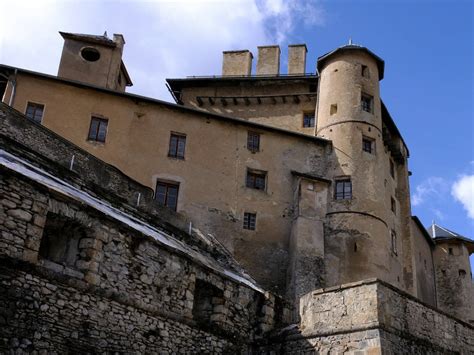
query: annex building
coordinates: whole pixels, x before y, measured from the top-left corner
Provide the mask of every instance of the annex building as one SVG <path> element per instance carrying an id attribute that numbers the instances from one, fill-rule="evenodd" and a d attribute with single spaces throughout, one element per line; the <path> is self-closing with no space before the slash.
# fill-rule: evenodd
<path id="1" fill-rule="evenodd" d="M 252 73 L 253 54 L 247 50 L 223 52 L 222 75 L 167 79 L 174 103 L 125 92 L 133 84 L 122 58 L 125 42 L 123 35 L 99 36 L 60 32 L 64 45 L 57 77 L 0 64 L 0 259 L 0 351 L 76 353 L 310 353 L 381 354 L 474 353 L 474 285 L 468 256 L 474 252 L 474 241 L 435 224 L 427 228 L 411 213 L 408 164 L 409 150 L 381 97 L 378 83 L 384 78 L 385 62 L 367 48 L 351 43 L 317 58 L 317 74 L 306 73 L 306 45 L 289 45 L 287 72 L 280 73 L 280 46 L 259 46 L 256 73 Z"/>

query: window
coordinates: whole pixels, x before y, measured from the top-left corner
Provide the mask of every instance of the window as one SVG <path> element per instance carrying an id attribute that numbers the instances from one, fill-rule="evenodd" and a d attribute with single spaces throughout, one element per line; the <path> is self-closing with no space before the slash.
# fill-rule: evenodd
<path id="1" fill-rule="evenodd" d="M 88 140 L 93 141 L 101 142 L 105 142 L 107 133 L 108 120 L 103 118 L 95 117 L 94 116 L 91 118 L 91 122 L 88 136 Z"/>
<path id="2" fill-rule="evenodd" d="M 260 143 L 260 134 L 255 132 L 250 132 L 249 130 L 247 140 L 247 149 L 251 151 L 252 152 L 257 152 L 259 151 Z"/>
<path id="3" fill-rule="evenodd" d="M 168 156 L 171 157 L 179 159 L 184 159 L 185 151 L 186 140 L 186 136 L 185 134 L 175 133 L 171 133 L 170 139 Z"/>
<path id="4" fill-rule="evenodd" d="M 362 150 L 365 152 L 373 154 L 375 150 L 375 142 L 372 138 L 366 137 L 364 136 L 362 140 Z"/>
<path id="5" fill-rule="evenodd" d="M 175 183 L 157 181 L 155 199 L 159 205 L 168 207 L 176 211 L 177 207 L 178 194 L 179 188 L 179 184 Z"/>
<path id="6" fill-rule="evenodd" d="M 303 126 L 304 128 L 313 127 L 315 126 L 315 114 L 313 113 L 304 113 L 303 116 Z"/>
<path id="7" fill-rule="evenodd" d="M 361 98 L 361 104 L 362 110 L 367 112 L 372 113 L 373 111 L 373 97 L 369 95 L 362 93 Z"/>
<path id="8" fill-rule="evenodd" d="M 395 231 L 393 230 L 390 231 L 391 237 L 391 249 L 394 254 L 397 255 L 397 236 Z"/>
<path id="9" fill-rule="evenodd" d="M 195 321 L 199 324 L 204 325 L 208 325 L 220 319 L 224 311 L 222 306 L 224 303 L 224 292 L 212 284 L 200 279 L 196 279 L 194 293 L 192 314 Z"/>
<path id="10" fill-rule="evenodd" d="M 256 215 L 255 213 L 251 213 L 245 212 L 244 215 L 243 225 L 243 229 L 251 230 L 255 230 L 256 228 Z"/>
<path id="11" fill-rule="evenodd" d="M 337 113 L 337 104 L 332 104 L 330 107 L 330 115 L 333 115 Z"/>
<path id="12" fill-rule="evenodd" d="M 81 50 L 81 55 L 83 59 L 90 62 L 94 62 L 100 59 L 100 54 L 98 50 L 94 48 L 90 47 L 87 47 Z"/>
<path id="13" fill-rule="evenodd" d="M 390 175 L 393 177 L 391 178 L 395 178 L 395 168 L 394 163 L 390 158 Z"/>
<path id="14" fill-rule="evenodd" d="M 86 236 L 86 232 L 83 226 L 71 219 L 66 217 L 51 213 L 48 213 L 47 215 L 39 250 L 39 256 L 50 261 L 67 266 L 74 267 L 76 262 L 79 258 L 79 243 L 82 238 Z"/>
<path id="15" fill-rule="evenodd" d="M 394 214 L 396 214 L 396 202 L 394 198 L 392 196 L 391 199 L 391 209 Z"/>
<path id="16" fill-rule="evenodd" d="M 339 179 L 341 180 L 336 180 L 335 189 L 335 199 L 338 200 L 347 199 L 351 199 L 352 197 L 352 187 L 351 180 L 349 179 Z"/>
<path id="17" fill-rule="evenodd" d="M 44 105 L 30 102 L 28 102 L 25 115 L 28 118 L 34 122 L 39 123 L 41 123 L 43 116 L 44 109 Z"/>
<path id="18" fill-rule="evenodd" d="M 361 73 L 362 77 L 369 78 L 370 76 L 369 69 L 366 65 L 362 65 L 361 68 Z"/>
<path id="19" fill-rule="evenodd" d="M 252 170 L 248 169 L 247 171 L 246 182 L 246 187 L 261 190 L 265 190 L 266 184 L 266 177 L 267 173 L 264 171 Z"/>

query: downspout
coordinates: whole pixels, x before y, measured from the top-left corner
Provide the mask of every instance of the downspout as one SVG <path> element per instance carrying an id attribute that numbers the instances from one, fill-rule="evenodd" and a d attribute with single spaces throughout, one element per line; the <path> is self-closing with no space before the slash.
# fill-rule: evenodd
<path id="1" fill-rule="evenodd" d="M 15 98 L 17 82 L 16 80 L 17 78 L 17 69 L 15 69 L 14 73 L 14 77 L 12 81 L 12 91 L 10 97 L 10 99 L 8 105 L 11 107 L 13 107 L 14 100 Z"/>

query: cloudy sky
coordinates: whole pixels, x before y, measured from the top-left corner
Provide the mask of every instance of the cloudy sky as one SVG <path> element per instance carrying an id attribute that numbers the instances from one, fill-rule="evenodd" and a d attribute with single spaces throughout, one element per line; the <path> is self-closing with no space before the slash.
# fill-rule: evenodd
<path id="1" fill-rule="evenodd" d="M 274 0 L 170 1 L 38 0 L 32 1 L 2 0 L 2 9 L 9 9 L 0 22 L 0 63 L 56 75 L 63 42 L 57 31 L 99 34 L 123 33 L 126 40 L 124 59 L 134 84 L 129 92 L 171 100 L 163 81 L 168 77 L 221 74 L 222 50 L 249 49 L 255 54 L 257 45 L 278 44 L 282 47 L 282 72 L 286 71 L 286 48 L 288 44 L 307 43 L 309 50 L 307 72 L 314 72 L 317 57 L 345 43 L 352 37 L 354 42 L 368 47 L 386 61 L 386 74 L 381 86 L 382 96 L 410 148 L 410 161 L 413 214 L 418 215 L 426 226 L 432 221 L 474 239 L 474 203 L 473 42 L 473 2 L 468 0 L 372 0 L 292 1 Z"/>

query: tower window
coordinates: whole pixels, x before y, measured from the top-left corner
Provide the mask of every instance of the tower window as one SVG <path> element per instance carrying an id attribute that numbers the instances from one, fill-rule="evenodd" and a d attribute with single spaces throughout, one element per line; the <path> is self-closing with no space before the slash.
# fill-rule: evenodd
<path id="1" fill-rule="evenodd" d="M 361 104 L 362 110 L 371 113 L 373 113 L 373 97 L 369 95 L 362 93 L 361 98 Z"/>
<path id="2" fill-rule="evenodd" d="M 303 127 L 305 128 L 314 127 L 315 125 L 315 115 L 316 114 L 307 112 L 303 114 Z"/>
<path id="3" fill-rule="evenodd" d="M 397 236 L 395 231 L 393 230 L 390 231 L 391 237 L 391 249 L 394 254 L 397 255 Z"/>
<path id="4" fill-rule="evenodd" d="M 179 183 L 174 183 L 158 181 L 156 186 L 156 190 L 155 199 L 159 205 L 171 208 L 171 209 L 176 210 L 177 208 L 177 204 L 179 187 Z"/>
<path id="5" fill-rule="evenodd" d="M 185 151 L 186 140 L 186 136 L 185 134 L 177 133 L 171 133 L 170 138 L 169 149 L 168 156 L 171 157 L 180 159 L 184 159 Z"/>
<path id="6" fill-rule="evenodd" d="M 90 62 L 94 62 L 100 59 L 100 54 L 98 50 L 94 48 L 90 47 L 87 47 L 81 50 L 81 55 L 83 59 Z"/>
<path id="7" fill-rule="evenodd" d="M 247 149 L 254 153 L 259 151 L 260 143 L 260 134 L 255 132 L 250 132 L 249 130 L 247 140 Z"/>
<path id="8" fill-rule="evenodd" d="M 362 65 L 361 68 L 361 73 L 362 77 L 369 78 L 370 76 L 369 69 L 366 65 Z"/>
<path id="9" fill-rule="evenodd" d="M 251 230 L 255 230 L 256 228 L 256 213 L 251 213 L 245 212 L 244 215 L 243 225 L 243 229 Z"/>
<path id="10" fill-rule="evenodd" d="M 93 141 L 101 142 L 105 142 L 107 133 L 108 121 L 107 119 L 92 116 L 90 126 L 88 137 L 88 140 Z"/>
<path id="11" fill-rule="evenodd" d="M 246 183 L 246 187 L 261 190 L 265 190 L 266 184 L 266 180 L 267 172 L 263 171 L 247 169 Z"/>
<path id="12" fill-rule="evenodd" d="M 392 196 L 391 199 L 391 209 L 394 214 L 396 214 L 396 202 L 394 198 Z"/>
<path id="13" fill-rule="evenodd" d="M 368 153 L 372 153 L 371 154 L 375 152 L 375 140 L 371 139 L 373 138 L 366 137 L 364 136 L 362 140 L 362 150 Z"/>
<path id="14" fill-rule="evenodd" d="M 330 115 L 333 115 L 337 113 L 337 104 L 332 104 L 330 107 Z"/>
<path id="15" fill-rule="evenodd" d="M 392 178 L 395 178 L 395 167 L 394 163 L 390 158 L 390 174 Z"/>
<path id="16" fill-rule="evenodd" d="M 44 105 L 30 102 L 28 102 L 25 114 L 27 118 L 28 118 L 34 122 L 39 123 L 41 123 L 43 116 L 44 109 Z"/>
<path id="17" fill-rule="evenodd" d="M 352 198 L 352 187 L 351 180 L 349 179 L 339 179 L 341 180 L 336 180 L 335 187 L 335 199 L 337 200 L 350 199 Z"/>

